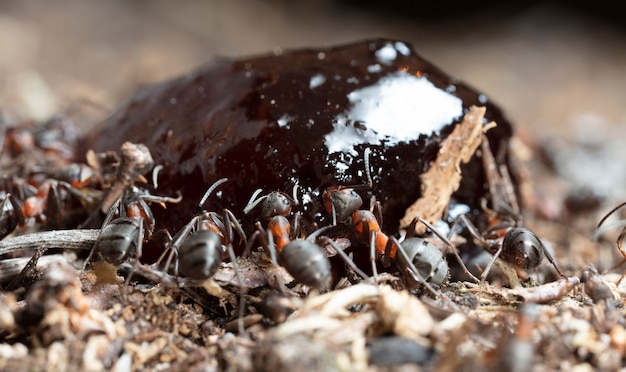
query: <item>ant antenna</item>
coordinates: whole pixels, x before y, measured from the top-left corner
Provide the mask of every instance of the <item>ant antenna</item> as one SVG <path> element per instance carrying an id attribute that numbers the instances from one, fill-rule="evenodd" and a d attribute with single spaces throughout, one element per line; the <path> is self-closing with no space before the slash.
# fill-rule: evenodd
<path id="1" fill-rule="evenodd" d="M 370 168 L 370 163 L 369 159 L 371 151 L 369 147 L 364 148 L 364 155 L 363 153 L 364 158 L 364 162 L 366 175 L 368 183 L 368 186 L 371 188 L 373 184 Z"/>
<path id="2" fill-rule="evenodd" d="M 261 187 L 254 192 L 243 210 L 244 214 L 247 214 L 258 205 L 261 201 L 267 197 L 267 195 L 265 195 L 257 199 L 257 197 L 262 191 Z"/>
<path id="3" fill-rule="evenodd" d="M 155 190 L 158 189 L 158 176 L 161 171 L 164 167 L 163 165 L 159 164 L 160 165 L 156 165 L 153 169 L 152 176 L 152 180 L 153 186 Z"/>
<path id="4" fill-rule="evenodd" d="M 214 184 L 209 187 L 200 201 L 197 208 L 201 209 L 212 192 L 220 185 L 229 180 L 227 179 L 229 178 L 220 178 L 222 179 L 217 180 Z"/>
<path id="5" fill-rule="evenodd" d="M 299 203 L 298 204 L 297 192 L 300 187 L 297 181 L 294 185 L 292 192 L 292 201 L 294 205 L 298 205 Z"/>

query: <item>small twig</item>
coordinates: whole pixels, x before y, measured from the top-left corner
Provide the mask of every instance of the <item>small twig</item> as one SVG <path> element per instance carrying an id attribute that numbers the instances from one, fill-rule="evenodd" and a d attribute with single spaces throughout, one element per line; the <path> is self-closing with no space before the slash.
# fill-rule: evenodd
<path id="1" fill-rule="evenodd" d="M 74 229 L 72 230 L 60 230 L 40 232 L 18 236 L 13 238 L 7 239 L 0 241 L 0 256 L 10 253 L 32 249 L 37 249 L 44 245 L 49 249 L 90 250 L 95 243 L 99 233 L 100 229 Z"/>

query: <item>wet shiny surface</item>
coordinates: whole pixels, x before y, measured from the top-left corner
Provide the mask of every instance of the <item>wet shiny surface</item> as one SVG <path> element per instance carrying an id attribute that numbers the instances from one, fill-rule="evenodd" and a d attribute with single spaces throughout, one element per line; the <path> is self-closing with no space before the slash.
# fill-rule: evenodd
<path id="1" fill-rule="evenodd" d="M 181 191 L 184 198 L 183 202 L 156 216 L 161 227 L 178 228 L 192 216 L 194 203 L 217 178 L 228 177 L 230 181 L 206 204 L 209 209 L 229 208 L 239 217 L 244 218 L 242 211 L 254 189 L 291 191 L 295 182 L 302 186 L 302 209 L 306 218 L 319 220 L 325 213 L 321 207 L 320 190 L 331 184 L 365 184 L 363 153 L 367 146 L 373 151 L 370 160 L 374 184 L 372 192 L 384 205 L 384 230 L 394 231 L 406 208 L 420 196 L 420 176 L 435 157 L 441 142 L 471 105 L 487 106 L 486 120 L 497 121 L 498 127 L 488 132 L 495 155 L 511 134 L 511 127 L 499 110 L 483 95 L 447 75 L 415 53 L 407 43 L 389 40 L 372 40 L 324 49 L 304 49 L 238 60 L 217 60 L 177 79 L 142 89 L 122 105 L 119 110 L 83 140 L 83 147 L 100 151 L 118 148 L 125 140 L 149 146 L 156 163 L 166 166 L 159 179 L 159 193 L 170 194 Z M 480 162 L 475 160 L 463 167 L 465 179 L 456 195 L 462 201 L 476 207 L 484 192 L 484 177 Z"/>

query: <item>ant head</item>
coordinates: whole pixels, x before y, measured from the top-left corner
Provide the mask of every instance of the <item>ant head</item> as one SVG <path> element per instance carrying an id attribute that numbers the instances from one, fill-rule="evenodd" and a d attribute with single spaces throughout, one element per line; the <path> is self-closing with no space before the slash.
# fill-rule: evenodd
<path id="1" fill-rule="evenodd" d="M 328 187 L 324 193 L 324 206 L 328 213 L 335 214 L 338 221 L 345 221 L 362 206 L 363 201 L 360 195 L 352 188 Z"/>
<path id="2" fill-rule="evenodd" d="M 275 216 L 286 216 L 290 213 L 295 202 L 289 197 L 282 192 L 274 191 L 269 194 L 265 197 L 263 202 L 261 206 L 261 214 L 264 219 L 269 219 Z"/>

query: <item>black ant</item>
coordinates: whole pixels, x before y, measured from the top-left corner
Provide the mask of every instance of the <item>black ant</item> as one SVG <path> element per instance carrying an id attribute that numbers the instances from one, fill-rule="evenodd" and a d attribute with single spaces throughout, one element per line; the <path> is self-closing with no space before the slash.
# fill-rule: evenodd
<path id="1" fill-rule="evenodd" d="M 256 190 L 244 210 L 248 214 L 253 208 L 260 204 L 262 218 L 267 221 L 267 229 L 263 228 L 258 221 L 256 225 L 257 229 L 250 241 L 251 243 L 258 237 L 265 249 L 269 254 L 273 264 L 277 266 L 279 261 L 294 279 L 299 283 L 315 288 L 322 288 L 329 282 L 331 267 L 330 262 L 320 247 L 313 240 L 326 229 L 318 229 L 305 239 L 296 238 L 299 234 L 299 213 L 294 216 L 294 229 L 286 216 L 290 214 L 293 206 L 297 204 L 295 195 L 297 184 L 294 188 L 294 197 L 292 198 L 281 192 L 275 191 L 260 198 L 256 198 L 262 190 Z M 246 252 L 250 249 L 250 244 L 246 248 Z"/>
<path id="2" fill-rule="evenodd" d="M 261 217 L 267 221 L 267 229 L 263 229 L 259 223 L 256 224 L 257 230 L 255 237 L 259 237 L 264 247 L 270 254 L 272 261 L 276 266 L 280 261 L 297 282 L 316 288 L 321 288 L 328 283 L 330 275 L 330 262 L 319 245 L 313 242 L 322 232 L 326 231 L 327 227 L 319 229 L 312 233 L 305 239 L 296 239 L 300 234 L 299 224 L 300 214 L 296 212 L 292 223 L 285 217 L 291 213 L 293 206 L 298 204 L 296 194 L 298 185 L 294 185 L 293 198 L 277 190 L 257 199 L 261 191 L 260 189 L 253 194 L 244 210 L 247 214 L 261 202 Z M 331 239 L 327 239 L 343 260 L 358 274 L 364 278 L 368 276 L 363 273 Z"/>
<path id="3" fill-rule="evenodd" d="M 492 198 L 493 210 L 489 209 L 483 202 L 483 209 L 488 214 L 490 227 L 481 235 L 478 230 L 465 214 L 457 218 L 450 230 L 450 235 L 454 232 L 456 225 L 460 223 L 466 226 L 474 239 L 487 251 L 493 256 L 481 274 L 480 282 L 483 283 L 497 259 L 500 258 L 504 261 L 524 270 L 533 269 L 539 266 L 545 256 L 555 269 L 558 275 L 566 279 L 568 278 L 559 268 L 553 256 L 545 247 L 537 235 L 527 228 L 518 226 L 521 219 L 520 211 L 509 174 L 505 166 L 497 167 L 486 136 L 483 135 L 483 141 L 481 145 L 483 160 L 490 191 Z M 508 279 L 515 282 L 513 277 Z"/>
<path id="4" fill-rule="evenodd" d="M 479 245 L 493 255 L 493 256 L 481 274 L 481 283 L 485 280 L 496 260 L 500 258 L 504 261 L 524 270 L 534 269 L 539 266 L 545 256 L 555 269 L 559 276 L 567 278 L 559 268 L 552 254 L 545 247 L 537 235 L 527 228 L 515 226 L 504 228 L 501 225 L 497 235 L 490 235 L 491 230 L 481 235 L 469 219 L 465 215 L 461 215 L 457 221 L 462 222 L 468 229 L 473 238 L 478 241 Z M 503 237 L 498 237 L 503 234 Z"/>
<path id="5" fill-rule="evenodd" d="M 198 212 L 170 241 L 167 249 L 157 261 L 157 265 L 162 261 L 168 250 L 169 254 L 164 266 L 166 271 L 169 267 L 174 255 L 177 255 L 175 274 L 179 272 L 192 279 L 204 280 L 213 277 L 222 262 L 222 257 L 225 253 L 229 255 L 232 262 L 236 266 L 236 259 L 232 244 L 234 239 L 233 226 L 244 244 L 247 244 L 247 239 L 240 224 L 230 210 L 224 208 L 223 217 L 214 212 L 208 212 L 202 209 L 211 193 L 219 186 L 229 179 L 223 178 L 218 180 L 208 188 L 198 205 Z M 243 284 L 240 278 L 238 279 L 241 285 Z M 236 274 L 239 275 L 238 271 L 235 267 Z"/>
<path id="6" fill-rule="evenodd" d="M 153 215 L 148 203 L 180 203 L 181 197 L 175 198 L 152 195 L 134 186 L 124 192 L 124 193 L 113 205 L 107 214 L 98 237 L 92 249 L 83 266 L 84 271 L 94 252 L 98 252 L 107 263 L 117 266 L 133 256 L 138 260 L 142 255 L 142 248 L 144 240 L 149 240 L 154 232 L 155 222 Z M 118 218 L 112 218 L 117 214 Z"/>
<path id="7" fill-rule="evenodd" d="M 208 280 L 214 276 L 221 265 L 223 256 L 226 252 L 232 263 L 238 283 L 240 294 L 238 325 L 240 334 L 244 332 L 243 314 L 245 309 L 244 282 L 239 269 L 236 256 L 232 244 L 234 238 L 233 225 L 244 245 L 248 243 L 242 228 L 230 210 L 224 209 L 222 218 L 216 212 L 208 212 L 202 209 L 211 193 L 220 185 L 227 181 L 227 177 L 218 180 L 208 188 L 198 205 L 198 212 L 170 241 L 167 248 L 163 253 L 155 265 L 158 266 L 169 250 L 169 254 L 163 269 L 167 271 L 174 255 L 178 256 L 175 265 L 175 276 L 180 271 L 184 276 L 193 280 Z"/>

